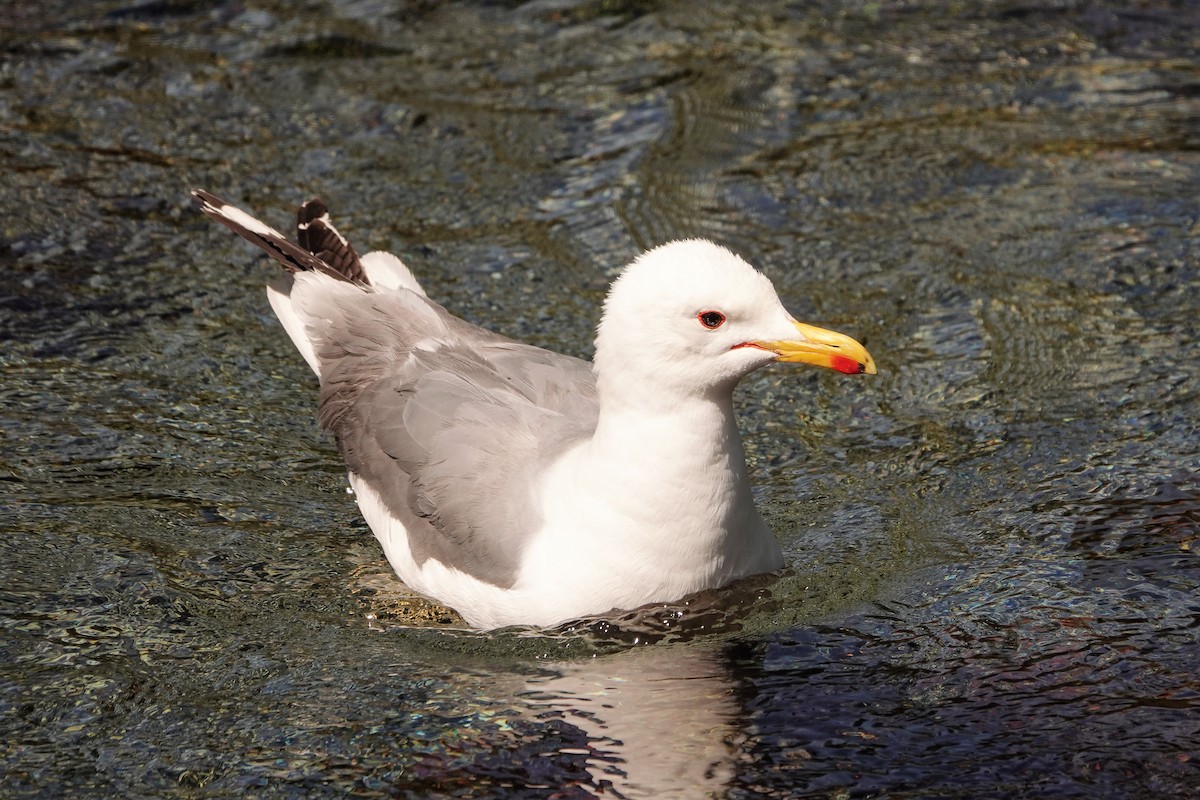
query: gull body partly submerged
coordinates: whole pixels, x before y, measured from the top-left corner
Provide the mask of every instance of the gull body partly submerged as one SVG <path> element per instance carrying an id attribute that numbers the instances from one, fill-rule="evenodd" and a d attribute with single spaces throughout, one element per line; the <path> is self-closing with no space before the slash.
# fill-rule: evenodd
<path id="1" fill-rule="evenodd" d="M 264 249 L 286 269 L 267 289 L 271 307 L 320 382 L 318 420 L 337 439 L 360 508 L 395 571 L 409 587 L 457 610 L 472 626 L 547 625 L 609 610 L 675 600 L 693 592 L 783 567 L 781 548 L 754 506 L 731 396 L 740 377 L 775 361 L 809 363 L 848 373 L 875 373 L 874 363 L 862 345 L 847 336 L 796 322 L 785 310 L 769 280 L 732 252 L 705 240 L 677 241 L 646 252 L 625 268 L 608 293 L 598 330 L 593 363 L 522 344 L 459 319 L 428 298 L 410 270 L 396 257 L 379 251 L 360 257 L 331 224 L 324 204 L 314 199 L 300 208 L 297 243 L 209 193 L 194 191 L 203 212 Z"/>

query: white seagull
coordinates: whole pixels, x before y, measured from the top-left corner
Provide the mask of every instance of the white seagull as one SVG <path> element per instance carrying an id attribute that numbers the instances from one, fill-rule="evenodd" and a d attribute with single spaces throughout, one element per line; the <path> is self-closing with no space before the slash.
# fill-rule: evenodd
<path id="1" fill-rule="evenodd" d="M 267 288 L 270 305 L 320 382 L 318 423 L 336 436 L 359 507 L 396 573 L 410 588 L 457 610 L 468 623 L 483 630 L 512 625 L 548 626 L 583 616 L 666 601 L 784 566 L 781 548 L 755 507 L 731 400 L 735 386 L 746 374 L 775 361 L 808 363 L 852 374 L 877 371 L 867 349 L 848 336 L 798 322 L 784 309 L 769 279 L 724 247 L 698 239 L 671 242 L 646 252 L 627 266 L 609 290 L 596 338 L 594 363 L 520 343 L 456 318 L 429 298 L 401 259 L 381 251 L 360 257 L 330 222 L 325 204 L 314 198 L 299 208 L 298 245 L 241 210 L 204 191 L 193 191 L 202 211 L 282 262 L 287 273 Z"/>

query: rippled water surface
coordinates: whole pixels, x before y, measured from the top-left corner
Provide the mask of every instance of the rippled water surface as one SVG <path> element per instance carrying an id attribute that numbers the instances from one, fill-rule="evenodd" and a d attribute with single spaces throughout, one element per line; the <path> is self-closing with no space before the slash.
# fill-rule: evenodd
<path id="1" fill-rule="evenodd" d="M 93 3 L 14 1 L 0 10 L 0 501 L 0 765 L 6 797 L 1122 797 L 1194 797 L 1200 781 L 1200 367 L 1200 11 L 1194 3 L 730 3 L 572 2 L 449 4 L 395 0 Z M 607 280 L 642 247 L 694 234 L 723 241 L 768 273 L 796 317 L 850 332 L 868 344 L 880 368 L 872 380 L 772 367 L 746 380 L 737 399 L 760 504 L 792 561 L 788 573 L 666 607 L 540 631 L 476 635 L 402 593 L 348 496 L 338 453 L 314 425 L 314 381 L 271 315 L 260 287 L 270 271 L 249 247 L 196 213 L 185 195 L 198 185 L 286 225 L 299 201 L 321 193 L 360 250 L 390 248 L 408 260 L 432 295 L 469 319 L 538 344 L 585 356 Z"/>

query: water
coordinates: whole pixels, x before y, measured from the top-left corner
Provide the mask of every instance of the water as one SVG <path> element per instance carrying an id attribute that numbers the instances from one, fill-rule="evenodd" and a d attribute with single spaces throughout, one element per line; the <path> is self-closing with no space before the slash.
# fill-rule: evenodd
<path id="1" fill-rule="evenodd" d="M 5 796 L 246 797 L 1191 797 L 1200 783 L 1200 559 L 1200 446 L 1197 357 L 1200 153 L 1200 13 L 1193 4 L 839 3 L 782 4 L 539 2 L 526 4 L 330 3 L 17 3 L 0 14 L 0 166 L 3 172 L 0 424 L 0 760 Z M 747 379 L 737 399 L 760 504 L 792 562 L 784 576 L 662 608 L 543 631 L 474 635 L 397 588 L 349 497 L 338 455 L 313 424 L 313 380 L 271 316 L 260 287 L 269 271 L 247 246 L 196 213 L 185 196 L 205 186 L 285 226 L 299 201 L 319 192 L 360 249 L 391 248 L 409 261 L 432 295 L 471 320 L 544 346 L 586 356 L 604 285 L 636 251 L 667 238 L 700 234 L 726 243 L 768 272 L 796 317 L 847 331 L 868 344 L 880 367 L 872 380 L 773 368 Z"/>

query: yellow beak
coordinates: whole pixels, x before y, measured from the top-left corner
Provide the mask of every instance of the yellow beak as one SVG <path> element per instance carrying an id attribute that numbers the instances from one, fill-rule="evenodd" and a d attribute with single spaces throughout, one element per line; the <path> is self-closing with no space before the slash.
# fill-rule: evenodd
<path id="1" fill-rule="evenodd" d="M 773 341 L 756 341 L 747 344 L 777 353 L 777 361 L 810 364 L 833 369 L 846 374 L 876 374 L 876 367 L 870 354 L 857 340 L 843 334 L 798 322 L 792 320 L 793 324 L 799 333 L 799 337 Z"/>

